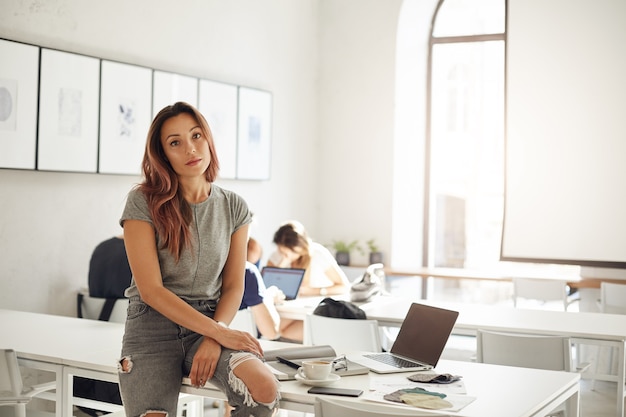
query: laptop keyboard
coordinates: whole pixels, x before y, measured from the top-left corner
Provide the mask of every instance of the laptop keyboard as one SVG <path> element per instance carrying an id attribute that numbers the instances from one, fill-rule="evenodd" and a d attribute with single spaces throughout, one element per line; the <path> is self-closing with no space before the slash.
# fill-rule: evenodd
<path id="1" fill-rule="evenodd" d="M 397 368 L 411 368 L 419 366 L 423 366 L 421 364 L 394 356 L 390 354 L 384 353 L 378 354 L 367 354 L 363 355 L 364 357 L 378 361 Z"/>

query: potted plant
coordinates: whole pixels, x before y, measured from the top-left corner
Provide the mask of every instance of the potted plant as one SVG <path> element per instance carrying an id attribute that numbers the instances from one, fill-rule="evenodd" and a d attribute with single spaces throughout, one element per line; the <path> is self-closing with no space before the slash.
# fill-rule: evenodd
<path id="1" fill-rule="evenodd" d="M 339 265 L 349 266 L 350 262 L 350 252 L 355 249 L 362 251 L 356 240 L 348 242 L 341 240 L 334 240 L 331 245 L 335 252 L 335 257 Z"/>
<path id="2" fill-rule="evenodd" d="M 366 244 L 369 250 L 369 262 L 370 264 L 381 263 L 383 262 L 383 254 L 380 250 L 378 246 L 375 242 L 375 239 L 371 239 L 366 242 Z"/>

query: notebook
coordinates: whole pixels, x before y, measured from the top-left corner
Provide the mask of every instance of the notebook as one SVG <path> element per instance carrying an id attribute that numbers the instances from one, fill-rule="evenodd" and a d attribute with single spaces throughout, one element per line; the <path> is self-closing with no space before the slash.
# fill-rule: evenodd
<path id="1" fill-rule="evenodd" d="M 458 316 L 458 312 L 421 304 L 413 303 L 403 322 L 398 335 L 389 352 L 379 353 L 363 353 L 356 355 L 349 355 L 349 359 L 364 366 L 377 373 L 386 373 L 416 371 L 426 370 L 434 368 L 439 360 Z"/>
<path id="2" fill-rule="evenodd" d="M 264 352 L 265 365 L 270 367 L 270 368 L 278 380 L 294 380 L 297 369 L 301 366 L 303 361 L 312 359 L 319 360 L 338 361 L 338 365 L 342 364 L 334 349 L 329 345 L 318 345 L 314 346 L 302 346 L 290 348 L 281 348 Z M 332 372 L 340 376 L 347 376 L 365 374 L 369 373 L 369 368 L 363 366 L 350 361 L 346 359 L 344 365 L 346 366 L 335 366 Z"/>
<path id="3" fill-rule="evenodd" d="M 261 273 L 266 287 L 275 286 L 279 288 L 284 293 L 286 300 L 292 300 L 296 298 L 305 273 L 305 269 L 289 268 L 280 268 L 267 266 L 263 268 Z"/>

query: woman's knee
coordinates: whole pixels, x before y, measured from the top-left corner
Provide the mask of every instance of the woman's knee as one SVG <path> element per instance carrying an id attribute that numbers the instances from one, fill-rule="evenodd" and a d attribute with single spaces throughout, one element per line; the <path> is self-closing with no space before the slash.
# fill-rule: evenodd
<path id="1" fill-rule="evenodd" d="M 238 361 L 234 364 L 231 362 L 232 371 L 237 378 L 242 381 L 247 388 L 253 400 L 258 403 L 267 404 L 272 404 L 278 399 L 278 382 L 275 377 L 267 367 L 259 360 L 251 354 L 253 360 Z"/>
<path id="2" fill-rule="evenodd" d="M 271 373 L 269 377 L 265 376 L 260 376 L 257 378 L 253 378 L 250 382 L 249 388 L 251 392 L 252 396 L 256 402 L 266 404 L 271 404 L 277 399 L 278 395 L 278 384 L 275 377 Z"/>

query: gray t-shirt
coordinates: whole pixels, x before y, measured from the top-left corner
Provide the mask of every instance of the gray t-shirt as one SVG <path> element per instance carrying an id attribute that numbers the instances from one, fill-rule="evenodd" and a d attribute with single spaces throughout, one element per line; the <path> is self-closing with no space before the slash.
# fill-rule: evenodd
<path id="1" fill-rule="evenodd" d="M 222 284 L 222 271 L 229 253 L 232 234 L 241 227 L 251 222 L 252 216 L 245 200 L 237 194 L 212 184 L 210 194 L 207 200 L 198 204 L 189 204 L 194 215 L 190 226 L 192 233 L 192 248 L 184 250 L 178 263 L 167 248 L 161 248 L 162 241 L 157 233 L 156 237 L 159 262 L 164 286 L 182 298 L 189 300 L 206 299 L 217 300 L 220 296 L 220 291 Z M 120 222 L 123 228 L 124 221 L 130 219 L 146 221 L 153 224 L 145 196 L 141 191 L 134 189 L 129 194 Z M 133 279 L 130 286 L 124 294 L 129 297 L 140 295 Z"/>

